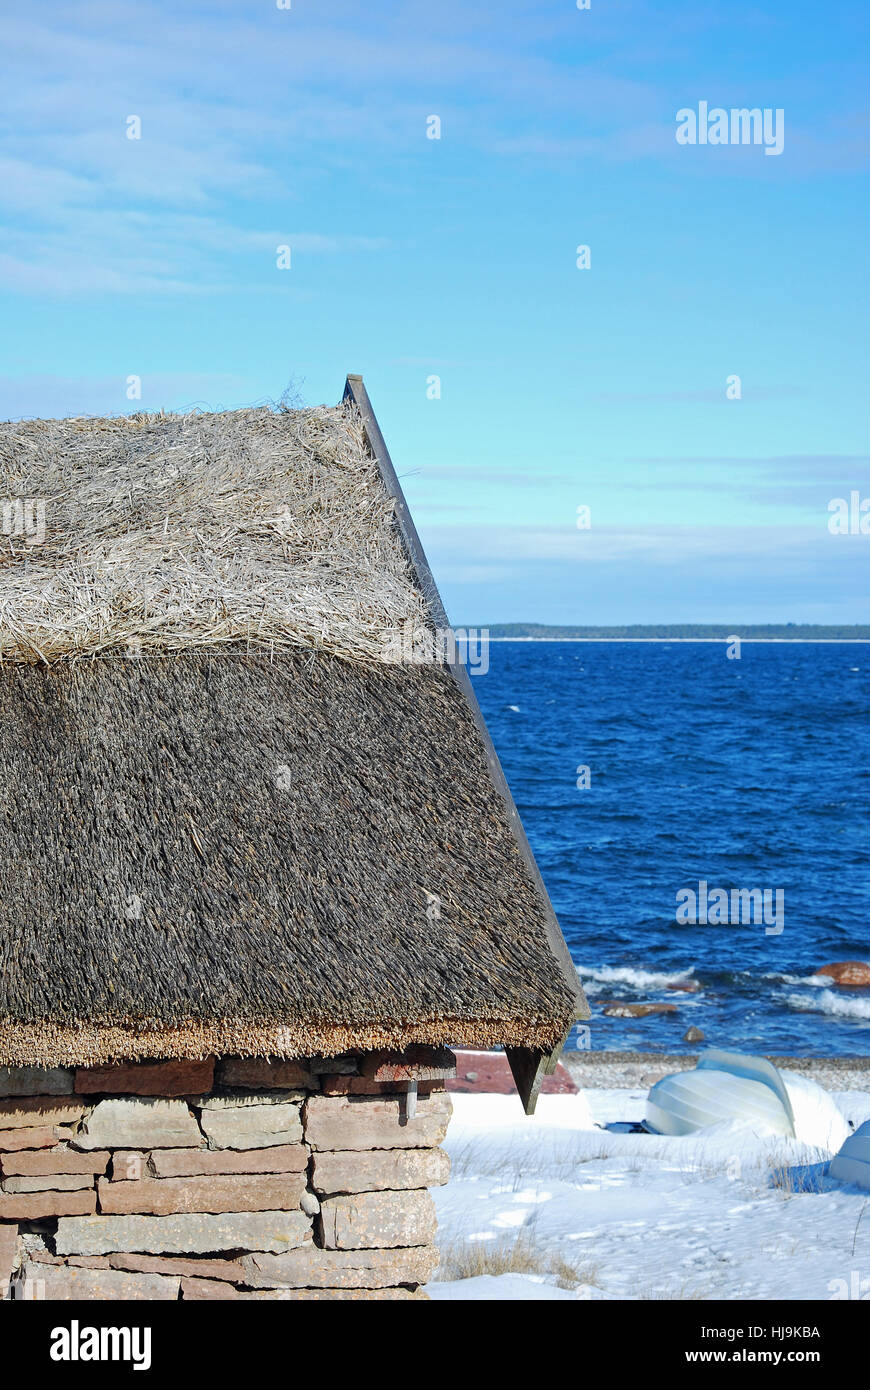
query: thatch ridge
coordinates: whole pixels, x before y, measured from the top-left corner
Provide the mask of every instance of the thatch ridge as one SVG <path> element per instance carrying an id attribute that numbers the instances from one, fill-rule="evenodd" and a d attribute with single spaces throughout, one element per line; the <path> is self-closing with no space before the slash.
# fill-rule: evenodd
<path id="1" fill-rule="evenodd" d="M 395 537 L 392 502 L 383 489 L 357 410 L 345 406 L 288 411 L 260 408 L 214 413 L 165 414 L 0 423 L 0 661 L 49 662 L 97 654 L 219 649 L 227 645 L 269 650 L 303 646 L 366 662 L 380 660 L 392 633 L 424 623 L 425 604 Z"/>

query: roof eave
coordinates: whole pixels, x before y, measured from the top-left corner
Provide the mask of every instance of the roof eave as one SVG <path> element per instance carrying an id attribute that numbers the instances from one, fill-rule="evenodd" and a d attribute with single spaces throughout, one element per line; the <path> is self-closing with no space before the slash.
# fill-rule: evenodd
<path id="1" fill-rule="evenodd" d="M 452 662 L 450 671 L 470 711 L 485 752 L 492 783 L 504 803 L 511 834 L 535 886 L 542 910 L 548 943 L 556 965 L 575 1001 L 575 1020 L 580 1021 L 590 1018 L 590 1011 L 575 968 L 478 702 L 466 665 L 461 662 Z M 352 402 L 360 412 L 368 446 L 388 495 L 394 499 L 396 522 L 407 558 L 436 626 L 445 630 L 450 628 L 448 617 L 361 375 L 348 373 L 341 403 Z M 543 1077 L 555 1064 L 561 1046 L 554 1053 L 512 1048 L 507 1049 L 509 1062 L 526 1111 L 532 1114 Z"/>

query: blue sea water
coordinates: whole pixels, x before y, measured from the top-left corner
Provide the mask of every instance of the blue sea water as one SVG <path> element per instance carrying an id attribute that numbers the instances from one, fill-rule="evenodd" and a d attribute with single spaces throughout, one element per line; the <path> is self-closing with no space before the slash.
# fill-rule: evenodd
<path id="1" fill-rule="evenodd" d="M 727 659 L 725 643 L 653 643 L 492 642 L 489 671 L 473 684 L 593 1012 L 587 1045 L 599 1049 L 695 1051 L 681 1039 L 690 1024 L 702 1028 L 710 1045 L 794 1055 L 865 1055 L 870 1044 L 870 989 L 844 989 L 813 976 L 823 963 L 870 956 L 870 647 L 850 644 L 743 644 L 740 659 Z M 767 934 L 763 924 L 679 925 L 675 920 L 678 890 L 713 887 L 783 890 L 783 931 Z M 665 1001 L 678 1004 L 677 1014 L 626 1020 L 602 1015 L 602 1000 Z M 590 768 L 590 787 L 578 789 L 578 767 Z M 699 986 L 693 994 L 667 988 L 682 982 Z"/>

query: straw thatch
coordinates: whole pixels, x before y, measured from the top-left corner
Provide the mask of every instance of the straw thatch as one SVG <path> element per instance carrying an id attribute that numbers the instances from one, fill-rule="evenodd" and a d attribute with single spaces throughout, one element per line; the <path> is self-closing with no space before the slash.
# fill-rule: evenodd
<path id="1" fill-rule="evenodd" d="M 423 1042 L 552 1049 L 576 1016 L 577 988 L 570 966 L 556 959 L 549 907 L 511 827 L 513 812 L 490 777 L 486 741 L 460 684 L 443 664 L 416 665 L 421 645 L 407 638 L 443 623 L 411 550 L 356 407 L 34 422 L 0 426 L 0 502 L 6 490 L 0 564 L 0 1064 L 96 1063 L 123 1057 L 198 1057 L 212 1052 L 293 1056 Z"/>
<path id="2" fill-rule="evenodd" d="M 391 633 L 422 623 L 425 607 L 394 536 L 393 505 L 378 482 L 357 412 L 342 407 L 294 411 L 246 410 L 214 414 L 146 415 L 106 419 L 45 420 L 0 424 L 0 660 L 30 663 L 96 654 L 206 649 L 242 642 L 252 648 L 308 647 L 364 661 L 379 660 Z"/>
<path id="3" fill-rule="evenodd" d="M 0 814 L 0 1062 L 98 1062 L 121 1056 L 200 1056 L 212 1051 L 296 1055 L 423 1041 L 553 1047 L 574 1018 L 575 999 L 552 959 L 540 899 L 511 834 L 503 802 L 493 788 L 472 716 L 449 670 L 440 666 L 365 666 L 294 649 L 275 658 L 203 655 L 5 667 L 0 673 L 2 810 Z"/>

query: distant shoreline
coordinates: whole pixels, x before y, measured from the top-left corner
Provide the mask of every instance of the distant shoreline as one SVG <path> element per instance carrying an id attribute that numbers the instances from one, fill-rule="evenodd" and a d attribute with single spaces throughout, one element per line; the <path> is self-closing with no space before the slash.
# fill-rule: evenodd
<path id="1" fill-rule="evenodd" d="M 730 642 L 738 639 L 748 642 L 870 643 L 870 623 L 768 623 L 750 622 L 733 624 L 688 622 L 683 623 L 553 624 L 530 622 L 491 622 L 468 630 L 472 632 L 487 632 L 491 641 L 563 641 L 614 642 Z"/>
<path id="2" fill-rule="evenodd" d="M 870 638 L 814 638 L 800 637 L 788 638 L 742 637 L 738 633 L 731 637 L 563 637 L 489 636 L 489 642 L 548 643 L 663 643 L 669 645 L 675 643 L 704 643 L 717 644 L 726 643 L 739 636 L 741 643 L 770 644 L 818 644 L 841 645 L 852 644 L 865 645 L 870 644 Z M 487 629 L 476 629 L 481 632 Z"/>

